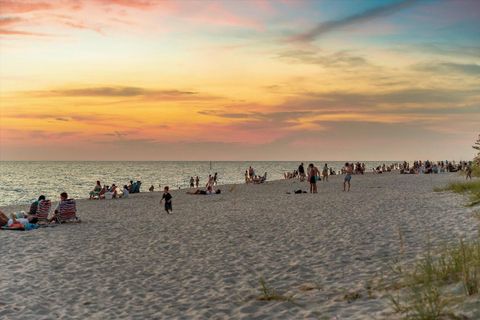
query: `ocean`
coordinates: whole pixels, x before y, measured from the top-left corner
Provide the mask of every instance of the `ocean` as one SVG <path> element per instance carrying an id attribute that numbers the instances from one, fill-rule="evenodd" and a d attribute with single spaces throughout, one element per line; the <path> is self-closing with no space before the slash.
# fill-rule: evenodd
<path id="1" fill-rule="evenodd" d="M 49 199 L 56 201 L 60 193 L 65 191 L 74 199 L 88 198 L 89 192 L 94 188 L 96 180 L 100 180 L 102 184 L 110 185 L 114 183 L 118 186 L 123 186 L 131 180 L 142 182 L 141 192 L 146 192 L 152 184 L 156 191 L 160 190 L 159 185 L 163 188 L 168 185 L 171 189 L 185 188 L 189 186 L 190 177 L 200 176 L 200 186 L 204 186 L 209 174 L 218 173 L 218 184 L 224 184 L 243 183 L 245 171 L 250 165 L 254 168 L 256 174 L 262 175 L 267 171 L 269 180 L 283 179 L 284 172 L 296 170 L 301 162 L 279 161 L 146 161 L 61 161 L 57 162 L 45 161 L 1 161 L 0 166 L 0 206 L 19 204 L 29 204 L 43 194 Z M 340 161 L 304 161 L 305 166 L 312 162 L 321 170 L 325 162 L 337 172 L 345 162 Z M 375 166 L 393 163 L 397 161 L 364 161 L 368 172 Z"/>

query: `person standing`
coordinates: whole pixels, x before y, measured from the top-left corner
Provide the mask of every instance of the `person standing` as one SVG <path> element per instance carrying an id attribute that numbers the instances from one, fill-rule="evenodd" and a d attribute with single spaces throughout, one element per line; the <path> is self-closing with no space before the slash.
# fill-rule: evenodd
<path id="1" fill-rule="evenodd" d="M 249 180 L 252 181 L 254 177 L 255 173 L 254 169 L 250 166 L 248 170 Z"/>
<path id="2" fill-rule="evenodd" d="M 197 189 L 199 186 L 199 181 L 200 181 L 198 176 L 196 176 L 195 181 L 195 185 Z"/>
<path id="3" fill-rule="evenodd" d="M 320 173 L 317 167 L 315 167 L 313 163 L 310 163 L 308 167 L 308 180 L 310 184 L 310 193 L 317 193 L 317 188 L 316 181 L 317 183 L 317 178 L 320 174 Z"/>
<path id="4" fill-rule="evenodd" d="M 190 181 L 190 187 L 193 188 L 194 186 L 194 180 L 193 176 L 191 176 Z"/>
<path id="5" fill-rule="evenodd" d="M 468 163 L 466 167 L 466 180 L 470 179 L 471 181 L 472 177 L 472 164 L 470 163 Z"/>
<path id="6" fill-rule="evenodd" d="M 217 173 L 216 171 L 213 177 L 213 186 L 217 186 L 217 180 L 218 178 Z"/>
<path id="7" fill-rule="evenodd" d="M 205 187 L 208 188 L 208 186 L 210 186 L 212 181 L 212 177 L 211 174 L 209 174 L 207 183 L 206 183 Z"/>
<path id="8" fill-rule="evenodd" d="M 298 172 L 300 180 L 300 181 L 304 181 L 305 177 L 305 173 L 304 166 L 303 162 L 299 165 L 298 170 Z"/>
<path id="9" fill-rule="evenodd" d="M 351 165 L 347 162 L 346 164 L 345 162 L 345 170 L 346 176 L 345 174 L 344 182 L 343 187 L 344 185 L 343 191 L 350 191 L 350 187 L 351 185 L 350 183 L 353 172 L 353 165 Z M 348 190 L 346 187 L 348 184 Z"/>
<path id="10" fill-rule="evenodd" d="M 329 171 L 328 166 L 325 162 L 325 164 L 323 168 L 322 173 L 323 181 L 327 181 L 328 183 L 328 173 Z"/>
<path id="11" fill-rule="evenodd" d="M 164 191 L 164 193 L 160 202 L 161 204 L 164 199 L 165 201 L 165 205 L 164 203 L 165 210 L 167 213 L 168 214 L 172 212 L 173 212 L 172 205 L 172 198 L 173 198 L 169 192 L 169 187 L 167 186 L 165 186 Z"/>

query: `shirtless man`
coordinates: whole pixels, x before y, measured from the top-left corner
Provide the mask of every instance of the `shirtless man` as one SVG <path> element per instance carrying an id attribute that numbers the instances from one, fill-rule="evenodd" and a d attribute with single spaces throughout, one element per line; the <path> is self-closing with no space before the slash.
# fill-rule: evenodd
<path id="1" fill-rule="evenodd" d="M 298 170 L 298 172 L 300 180 L 300 181 L 304 181 L 305 177 L 305 172 L 303 162 L 299 165 Z"/>
<path id="2" fill-rule="evenodd" d="M 343 191 L 351 191 L 350 190 L 350 183 L 353 172 L 353 165 L 351 165 L 347 162 L 346 164 L 345 162 L 345 169 L 346 175 L 344 179 L 344 182 L 343 187 L 344 187 Z M 346 186 L 348 183 L 348 189 L 346 190 Z"/>
<path id="3" fill-rule="evenodd" d="M 329 171 L 328 166 L 325 162 L 325 164 L 323 168 L 322 173 L 323 181 L 327 181 L 328 183 L 328 173 Z"/>
<path id="4" fill-rule="evenodd" d="M 467 181 L 468 179 L 472 180 L 472 167 L 471 163 L 468 163 L 466 167 L 466 177 Z"/>
<path id="5" fill-rule="evenodd" d="M 308 180 L 310 184 L 310 193 L 317 193 L 317 184 L 316 186 L 317 177 L 318 175 L 319 177 L 320 173 L 317 167 L 315 167 L 313 163 L 310 163 L 308 167 Z"/>

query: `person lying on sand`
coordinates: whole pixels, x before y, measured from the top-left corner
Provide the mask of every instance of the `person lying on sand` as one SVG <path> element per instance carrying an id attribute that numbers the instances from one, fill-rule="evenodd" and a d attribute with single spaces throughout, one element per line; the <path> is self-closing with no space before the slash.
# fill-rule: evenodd
<path id="1" fill-rule="evenodd" d="M 10 227 L 17 224 L 21 224 L 24 225 L 28 223 L 32 223 L 34 217 L 33 216 L 29 216 L 26 218 L 16 218 L 15 214 L 11 214 L 11 218 L 9 219 L 5 213 L 1 211 L 0 212 L 0 227 L 2 227 L 6 226 Z"/>
<path id="2" fill-rule="evenodd" d="M 189 191 L 185 192 L 188 194 L 193 195 L 208 195 L 219 194 L 221 193 L 221 189 L 215 190 L 210 186 L 208 186 L 206 191 L 198 189 L 193 192 Z"/>
<path id="3" fill-rule="evenodd" d="M 304 191 L 300 189 L 298 190 L 296 190 L 292 193 L 297 194 L 307 193 L 307 191 Z M 292 194 L 290 192 L 286 192 L 286 194 Z"/>

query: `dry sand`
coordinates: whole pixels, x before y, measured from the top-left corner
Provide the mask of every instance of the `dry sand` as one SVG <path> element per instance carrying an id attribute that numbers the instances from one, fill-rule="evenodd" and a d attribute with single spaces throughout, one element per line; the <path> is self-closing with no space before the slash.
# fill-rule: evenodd
<path id="1" fill-rule="evenodd" d="M 435 193 L 432 188 L 462 179 L 454 174 L 422 175 L 392 174 L 353 176 L 351 193 L 342 192 L 342 176 L 331 176 L 329 182 L 319 182 L 319 194 L 292 194 L 297 189 L 309 190 L 307 184 L 292 180 L 270 182 L 262 185 L 221 186 L 222 194 L 213 196 L 187 195 L 184 190 L 172 191 L 174 214 L 166 215 L 159 203 L 162 193 L 143 193 L 119 200 L 78 200 L 78 207 L 83 223 L 23 232 L 1 231 L 0 286 L 0 319 L 318 319 L 396 319 L 384 292 L 370 292 L 366 289 L 377 282 L 400 255 L 404 261 L 412 260 L 429 245 L 434 246 L 463 237 L 472 237 L 478 232 L 478 222 L 464 206 L 465 198 L 451 193 Z M 286 296 L 293 295 L 293 301 L 259 301 L 259 278 L 264 278 L 267 286 Z M 349 303 L 345 294 L 358 292 L 361 297 Z M 8 213 L 18 210 L 28 210 L 27 206 L 1 208 Z"/>

